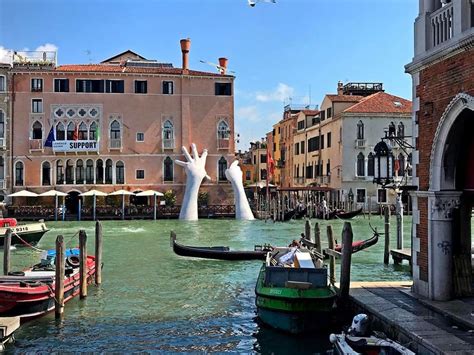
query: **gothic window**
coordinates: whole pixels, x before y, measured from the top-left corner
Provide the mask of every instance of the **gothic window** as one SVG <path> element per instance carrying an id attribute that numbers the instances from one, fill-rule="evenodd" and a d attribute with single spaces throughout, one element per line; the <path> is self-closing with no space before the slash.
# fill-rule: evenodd
<path id="1" fill-rule="evenodd" d="M 397 136 L 400 137 L 404 137 L 405 133 L 404 135 L 404 125 L 401 121 L 398 125 Z"/>
<path id="2" fill-rule="evenodd" d="M 74 183 L 73 174 L 74 170 L 73 172 L 74 167 L 72 162 L 71 160 L 67 160 L 66 163 L 65 174 L 66 180 L 66 184 L 72 184 Z"/>
<path id="3" fill-rule="evenodd" d="M 89 158 L 86 162 L 86 184 L 93 184 L 94 182 L 94 170 L 93 161 L 90 159 Z"/>
<path id="4" fill-rule="evenodd" d="M 46 161 L 42 163 L 42 184 L 43 186 L 47 186 L 51 185 L 51 167 L 50 163 Z"/>
<path id="5" fill-rule="evenodd" d="M 115 120 L 111 123 L 110 128 L 110 138 L 113 140 L 117 140 L 121 139 L 121 130 L 120 123 L 117 121 Z"/>
<path id="6" fill-rule="evenodd" d="M 15 165 L 15 185 L 18 186 L 23 186 L 24 182 L 24 167 L 23 162 L 17 162 Z"/>
<path id="7" fill-rule="evenodd" d="M 362 121 L 360 120 L 357 125 L 357 139 L 364 139 L 364 125 Z M 342 139 L 342 134 L 341 137 Z"/>
<path id="8" fill-rule="evenodd" d="M 388 134 L 390 137 L 394 137 L 396 134 L 396 130 L 394 122 L 389 123 Z"/>
<path id="9" fill-rule="evenodd" d="M 102 159 L 98 159 L 96 163 L 96 184 L 103 184 L 104 182 L 104 168 L 103 161 Z"/>
<path id="10" fill-rule="evenodd" d="M 72 122 L 70 122 L 67 126 L 67 140 L 74 140 L 75 126 L 76 125 Z"/>
<path id="11" fill-rule="evenodd" d="M 218 139 L 229 139 L 230 135 L 230 131 L 229 126 L 227 122 L 223 120 L 221 120 L 218 125 Z"/>
<path id="12" fill-rule="evenodd" d="M 166 157 L 164 161 L 164 181 L 173 181 L 173 162 L 171 158 L 170 157 Z"/>
<path id="13" fill-rule="evenodd" d="M 363 153 L 362 152 L 358 154 L 357 159 L 357 176 L 365 176 L 365 158 Z"/>
<path id="14" fill-rule="evenodd" d="M 119 184 L 124 184 L 124 164 L 122 161 L 118 161 L 116 164 L 116 183 Z"/>
<path id="15" fill-rule="evenodd" d="M 222 156 L 219 160 L 218 165 L 218 177 L 219 181 L 226 181 L 227 179 L 225 175 L 225 172 L 227 168 L 227 160 L 223 157 Z"/>
<path id="16" fill-rule="evenodd" d="M 405 156 L 401 153 L 400 153 L 398 158 L 399 162 L 399 170 L 398 175 L 400 176 L 404 176 L 405 172 Z"/>
<path id="17" fill-rule="evenodd" d="M 78 133 L 78 139 L 81 140 L 87 140 L 88 138 L 88 132 L 87 125 L 83 122 L 81 122 L 79 126 Z"/>
<path id="18" fill-rule="evenodd" d="M 97 122 L 92 122 L 89 128 L 89 140 L 97 140 L 97 136 L 98 127 L 96 123 Z"/>
<path id="19" fill-rule="evenodd" d="M 0 112 L 0 138 L 4 138 L 5 136 L 5 116 L 3 111 L 1 109 Z"/>
<path id="20" fill-rule="evenodd" d="M 61 160 L 58 160 L 56 164 L 56 183 L 59 184 L 63 184 L 64 182 L 64 169 L 63 164 Z"/>
<path id="21" fill-rule="evenodd" d="M 76 161 L 76 184 L 83 184 L 84 182 L 84 167 L 83 160 L 80 159 Z"/>
<path id="22" fill-rule="evenodd" d="M 367 175 L 370 176 L 374 176 L 375 168 L 375 159 L 373 154 L 371 151 L 368 156 L 368 170 Z"/>
<path id="23" fill-rule="evenodd" d="M 261 169 L 261 180 L 266 180 L 267 178 L 267 170 L 265 169 Z"/>
<path id="24" fill-rule="evenodd" d="M 113 183 L 112 178 L 112 172 L 113 166 L 111 158 L 106 160 L 105 169 L 105 183 L 107 184 L 111 184 Z"/>
<path id="25" fill-rule="evenodd" d="M 5 161 L 3 157 L 1 155 L 0 158 L 0 180 L 4 180 L 5 178 Z"/>
<path id="26" fill-rule="evenodd" d="M 56 126 L 56 140 L 65 140 L 65 129 L 63 123 L 59 122 Z"/>
<path id="27" fill-rule="evenodd" d="M 35 121 L 32 127 L 32 139 L 42 139 L 42 125 L 40 122 L 36 121 Z"/>

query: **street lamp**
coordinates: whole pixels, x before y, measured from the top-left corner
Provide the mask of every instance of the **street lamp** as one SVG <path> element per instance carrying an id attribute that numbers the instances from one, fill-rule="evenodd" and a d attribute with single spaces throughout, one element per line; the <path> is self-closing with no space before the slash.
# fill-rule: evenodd
<path id="1" fill-rule="evenodd" d="M 382 139 L 374 148 L 374 178 L 373 182 L 380 185 L 384 188 L 388 185 L 394 182 L 393 177 L 393 168 L 392 163 L 393 159 L 393 155 L 391 147 Z"/>

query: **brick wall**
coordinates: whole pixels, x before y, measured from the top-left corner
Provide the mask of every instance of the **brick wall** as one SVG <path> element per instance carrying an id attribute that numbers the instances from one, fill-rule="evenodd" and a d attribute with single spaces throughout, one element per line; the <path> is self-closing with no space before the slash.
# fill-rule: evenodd
<path id="1" fill-rule="evenodd" d="M 417 236 L 420 240 L 420 250 L 417 254 L 417 264 L 419 267 L 419 274 L 420 280 L 428 281 L 428 198 L 422 198 L 418 197 L 418 208 L 420 212 L 420 223 L 417 227 Z"/>

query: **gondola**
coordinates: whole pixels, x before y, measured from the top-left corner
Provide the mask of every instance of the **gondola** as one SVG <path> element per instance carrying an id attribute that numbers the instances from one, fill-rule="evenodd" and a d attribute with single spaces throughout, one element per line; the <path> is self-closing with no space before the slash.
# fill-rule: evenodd
<path id="1" fill-rule="evenodd" d="M 354 211 L 346 212 L 336 212 L 332 218 L 346 219 L 350 219 L 362 213 L 363 209 L 361 208 L 359 209 Z"/>
<path id="2" fill-rule="evenodd" d="M 203 247 L 188 246 L 180 244 L 176 240 L 176 236 L 172 232 L 171 239 L 173 250 L 177 255 L 191 257 L 222 260 L 265 260 L 267 253 L 272 249 L 269 245 L 259 246 L 255 246 L 254 251 L 233 251 L 228 247 L 223 246 Z"/>
<path id="3" fill-rule="evenodd" d="M 377 243 L 379 238 L 379 234 L 375 230 L 373 236 L 368 239 L 364 240 L 354 241 L 352 244 L 352 253 L 355 253 L 376 244 Z M 335 247 L 335 251 L 342 252 L 342 245 L 336 245 Z"/>
<path id="4" fill-rule="evenodd" d="M 297 210 L 295 209 L 291 209 L 293 210 L 290 210 L 284 213 L 284 217 L 283 220 L 285 221 L 289 221 L 289 220 L 293 219 L 297 212 Z"/>

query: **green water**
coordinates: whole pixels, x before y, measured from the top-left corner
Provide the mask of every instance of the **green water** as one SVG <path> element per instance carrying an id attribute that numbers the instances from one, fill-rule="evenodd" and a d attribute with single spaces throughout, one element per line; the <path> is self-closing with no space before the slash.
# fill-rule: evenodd
<path id="1" fill-rule="evenodd" d="M 97 351 L 207 352 L 214 351 L 274 353 L 311 353 L 323 351 L 329 348 L 327 332 L 307 337 L 292 337 L 261 326 L 255 316 L 254 287 L 260 265 L 260 261 L 233 262 L 178 257 L 171 251 L 169 239 L 170 231 L 174 230 L 182 243 L 192 245 L 226 245 L 236 249 L 252 249 L 255 244 L 286 245 L 304 231 L 304 220 L 281 223 L 257 221 L 213 220 L 201 220 L 197 222 L 182 222 L 175 220 L 155 221 L 103 221 L 104 245 L 103 284 L 99 287 L 90 285 L 86 300 L 75 299 L 66 304 L 64 321 L 56 323 L 52 314 L 26 324 L 16 333 L 17 343 L 7 349 L 12 352 Z M 353 255 L 352 280 L 405 280 L 410 278 L 408 266 L 383 265 L 383 240 L 376 245 Z M 38 246 L 41 250 L 53 248 L 56 236 L 62 234 L 70 247 L 77 246 L 78 240 L 76 233 L 80 228 L 85 229 L 89 237 L 88 248 L 93 254 L 94 222 L 58 222 L 47 224 L 51 231 L 45 235 Z M 37 262 L 41 253 L 25 248 L 19 248 L 12 252 L 13 269 L 21 269 Z M 368 226 L 369 220 L 360 217 L 351 221 L 355 240 L 366 239 L 372 234 Z M 336 238 L 340 241 L 343 221 L 320 221 L 324 245 L 326 226 L 329 222 L 333 227 Z M 411 218 L 405 218 L 405 247 L 409 247 Z M 371 216 L 371 224 L 383 232 L 383 218 Z M 391 220 L 392 247 L 395 247 L 395 218 Z"/>

